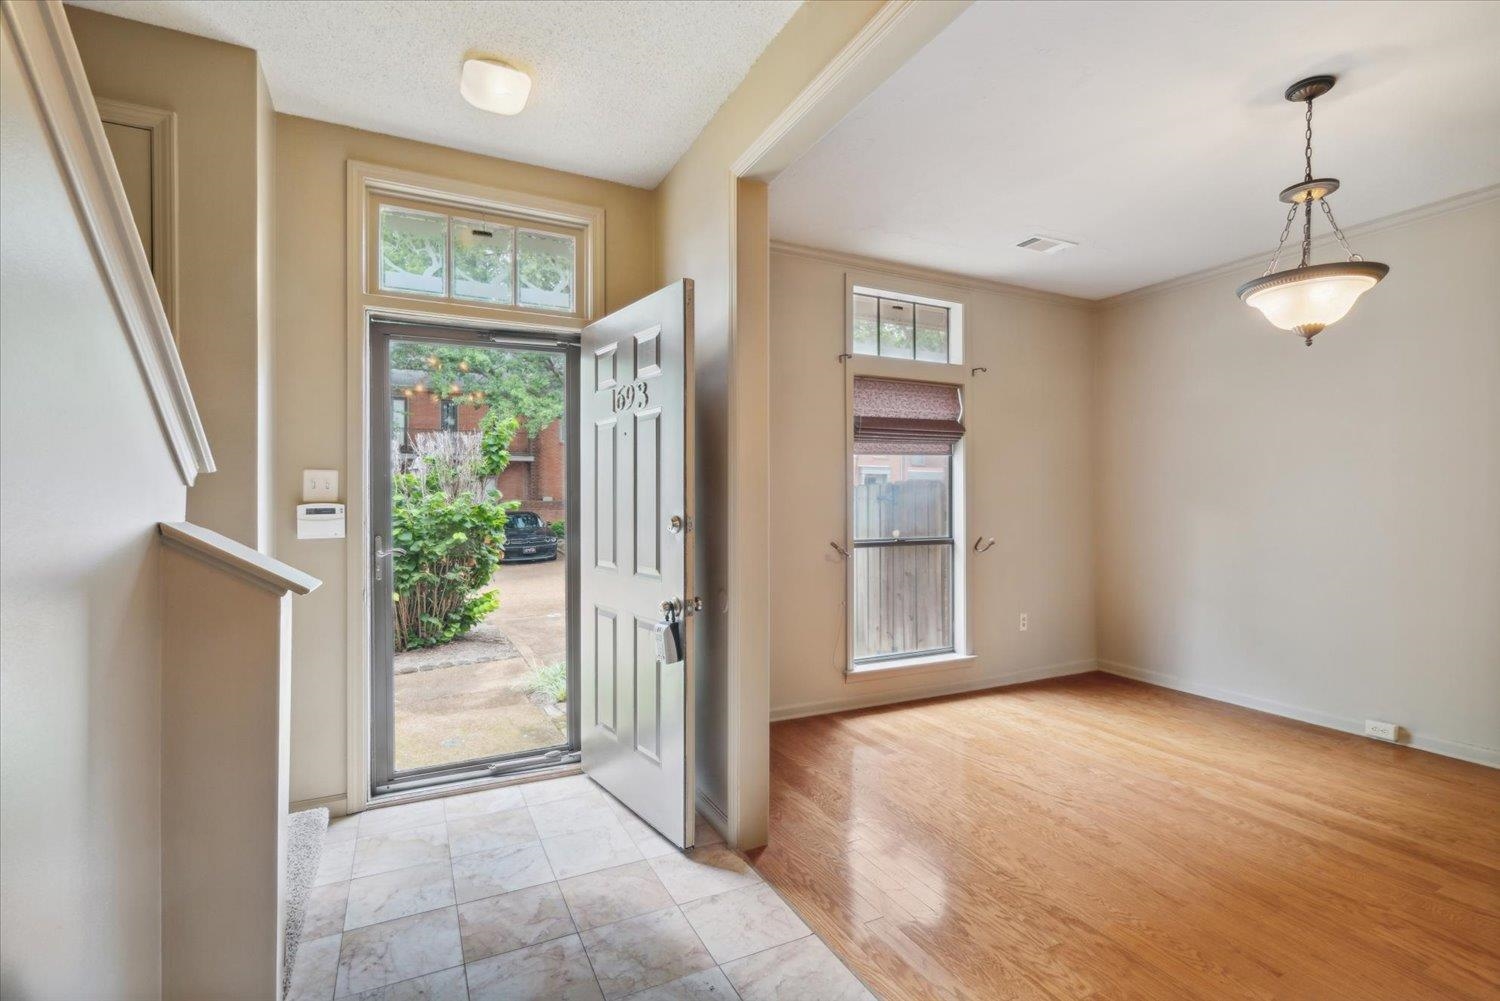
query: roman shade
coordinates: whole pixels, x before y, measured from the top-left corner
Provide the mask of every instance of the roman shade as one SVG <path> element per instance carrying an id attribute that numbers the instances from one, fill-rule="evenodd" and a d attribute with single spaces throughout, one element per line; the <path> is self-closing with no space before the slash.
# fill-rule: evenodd
<path id="1" fill-rule="evenodd" d="M 853 386 L 854 454 L 947 454 L 964 435 L 960 387 L 933 383 L 861 377 L 856 377 Z"/>

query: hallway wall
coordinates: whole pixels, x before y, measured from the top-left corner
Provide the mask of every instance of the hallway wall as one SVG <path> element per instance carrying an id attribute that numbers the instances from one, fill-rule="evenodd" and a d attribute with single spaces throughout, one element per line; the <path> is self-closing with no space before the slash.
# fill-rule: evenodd
<path id="1" fill-rule="evenodd" d="M 119 315 L 62 174 L 18 58 L 8 18 L 0 27 L 0 126 L 5 141 L 0 181 L 0 282 L 0 511 L 0 928 L 0 997 L 118 1000 L 159 996 L 161 988 L 161 597 L 157 522 L 183 520 L 187 494 Z M 70 482 L 78 470 L 87 474 L 81 487 Z"/>

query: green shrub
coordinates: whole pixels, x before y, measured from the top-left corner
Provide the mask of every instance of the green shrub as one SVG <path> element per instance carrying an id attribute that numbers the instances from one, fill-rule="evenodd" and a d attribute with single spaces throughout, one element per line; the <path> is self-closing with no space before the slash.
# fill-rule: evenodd
<path id="1" fill-rule="evenodd" d="M 564 703 L 567 697 L 567 672 L 565 663 L 557 663 L 548 666 L 537 668 L 528 679 L 528 688 L 532 693 L 549 697 L 556 703 Z"/>
<path id="2" fill-rule="evenodd" d="M 395 547 L 403 551 L 394 557 L 394 638 L 397 651 L 443 644 L 467 632 L 498 606 L 498 594 L 486 589 L 501 557 L 507 515 L 519 502 L 504 502 L 493 489 L 482 500 L 467 492 L 452 495 L 440 488 L 440 476 L 403 474 L 393 478 L 393 538 Z"/>
<path id="3" fill-rule="evenodd" d="M 519 422 L 516 417 L 503 415 L 498 407 L 490 407 L 480 424 L 480 444 L 481 456 L 477 466 L 477 473 L 488 476 L 498 476 L 510 463 L 509 445 L 519 429 Z"/>
<path id="4" fill-rule="evenodd" d="M 554 537 L 560 540 L 565 539 L 566 535 L 566 530 L 565 521 L 560 520 L 549 523 L 549 530 Z"/>

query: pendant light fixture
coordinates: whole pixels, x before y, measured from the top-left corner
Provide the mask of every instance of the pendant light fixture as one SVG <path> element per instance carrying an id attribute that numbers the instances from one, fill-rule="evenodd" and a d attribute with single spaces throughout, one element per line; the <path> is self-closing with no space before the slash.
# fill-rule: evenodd
<path id="1" fill-rule="evenodd" d="M 1313 101 L 1333 88 L 1336 77 L 1325 75 L 1300 80 L 1285 91 L 1286 100 L 1297 103 L 1305 102 L 1305 175 L 1303 180 L 1282 190 L 1280 200 L 1291 205 L 1277 248 L 1262 276 L 1242 284 L 1236 292 L 1241 301 L 1258 309 L 1275 327 L 1296 332 L 1310 346 L 1314 336 L 1347 314 L 1359 296 L 1382 280 L 1390 269 L 1385 264 L 1367 261 L 1352 251 L 1325 198 L 1340 187 L 1337 178 L 1314 178 L 1312 170 L 1312 125 Z M 1322 210 L 1347 257 L 1344 262 L 1311 264 L 1311 228 L 1314 202 Z M 1291 269 L 1275 270 L 1300 207 L 1304 215 L 1300 264 Z"/>

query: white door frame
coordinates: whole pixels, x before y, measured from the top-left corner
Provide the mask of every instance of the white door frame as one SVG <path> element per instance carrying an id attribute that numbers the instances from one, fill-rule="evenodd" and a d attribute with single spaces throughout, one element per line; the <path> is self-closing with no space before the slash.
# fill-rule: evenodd
<path id="1" fill-rule="evenodd" d="M 351 160 L 347 164 L 346 207 L 346 600 L 346 774 L 345 809 L 351 814 L 360 812 L 370 803 L 370 764 L 369 605 L 368 571 L 371 565 L 368 455 L 370 446 L 369 351 L 370 321 L 379 317 L 451 326 L 492 327 L 503 326 L 575 339 L 582 327 L 604 312 L 604 209 L 400 169 Z M 383 191 L 460 206 L 465 204 L 510 214 L 533 214 L 574 223 L 585 228 L 587 274 L 579 284 L 586 306 L 582 318 L 562 322 L 501 320 L 482 307 L 373 294 L 366 287 L 366 203 L 372 193 Z"/>

